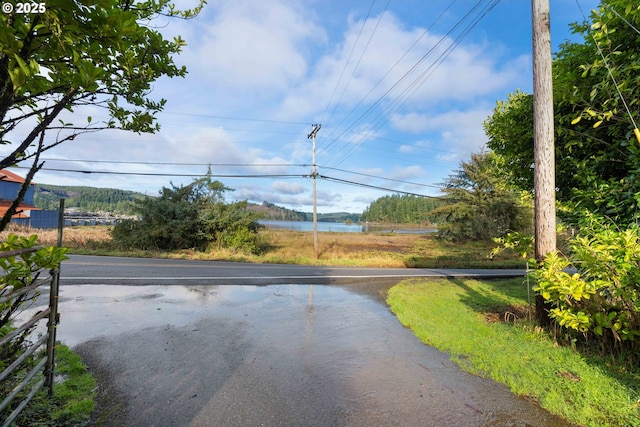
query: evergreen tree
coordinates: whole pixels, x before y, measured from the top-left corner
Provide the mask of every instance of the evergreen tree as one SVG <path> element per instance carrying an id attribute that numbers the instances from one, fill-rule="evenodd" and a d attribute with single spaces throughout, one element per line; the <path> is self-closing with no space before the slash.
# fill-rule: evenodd
<path id="1" fill-rule="evenodd" d="M 447 195 L 449 203 L 431 212 L 438 218 L 438 229 L 441 236 L 455 240 L 471 239 L 476 240 L 488 240 L 495 237 L 503 237 L 509 232 L 517 231 L 521 232 L 530 230 L 532 220 L 531 209 L 524 206 L 519 197 L 518 193 L 508 188 L 505 183 L 504 176 L 496 166 L 497 155 L 490 153 L 474 154 L 469 162 L 461 162 L 461 168 L 446 180 L 443 190 Z"/>

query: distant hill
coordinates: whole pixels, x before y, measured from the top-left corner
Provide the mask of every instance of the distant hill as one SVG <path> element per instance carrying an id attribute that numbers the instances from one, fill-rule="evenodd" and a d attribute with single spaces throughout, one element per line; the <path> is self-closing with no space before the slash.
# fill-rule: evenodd
<path id="1" fill-rule="evenodd" d="M 263 219 L 272 220 L 297 221 L 313 221 L 313 214 L 309 212 L 302 212 L 288 209 L 265 201 L 262 205 L 252 204 L 249 205 L 249 209 L 263 214 Z M 360 219 L 360 215 L 346 212 L 339 212 L 335 213 L 318 213 L 318 221 L 323 222 L 344 222 L 348 220 L 354 222 L 358 222 Z"/>
<path id="2" fill-rule="evenodd" d="M 110 212 L 118 214 L 130 214 L 130 203 L 138 199 L 145 197 L 143 194 L 131 191 L 107 188 L 100 188 L 84 186 L 63 186 L 40 184 L 35 184 L 34 199 L 34 205 L 41 209 L 47 209 L 56 210 L 59 206 L 59 200 L 65 198 L 65 208 L 77 208 L 84 211 L 91 212 Z"/>
<path id="3" fill-rule="evenodd" d="M 116 214 L 131 214 L 130 205 L 133 201 L 146 197 L 144 194 L 126 190 L 80 186 L 62 186 L 42 184 L 35 184 L 34 203 L 37 208 L 54 210 L 58 209 L 60 199 L 65 198 L 65 208 L 75 208 L 88 212 L 110 212 Z M 267 202 L 261 204 L 249 204 L 248 209 L 262 213 L 264 219 L 294 221 L 312 221 L 312 212 L 301 212 L 289 209 Z M 355 222 L 359 221 L 361 215 L 345 212 L 318 214 L 318 221 L 329 222 L 344 222 L 348 220 Z"/>

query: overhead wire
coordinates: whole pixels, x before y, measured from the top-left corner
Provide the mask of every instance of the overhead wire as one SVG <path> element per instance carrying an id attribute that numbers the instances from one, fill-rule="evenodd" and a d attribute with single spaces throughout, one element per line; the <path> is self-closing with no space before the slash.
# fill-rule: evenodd
<path id="1" fill-rule="evenodd" d="M 383 11 L 379 15 L 375 25 L 364 47 L 360 56 L 353 69 L 350 77 L 343 89 L 341 94 L 339 98 L 335 104 L 334 108 L 327 122 L 329 124 L 334 115 L 337 108 L 341 102 L 347 90 L 357 71 L 364 56 L 367 51 L 370 44 L 389 6 L 390 0 L 387 0 Z M 363 22 L 363 30 L 365 25 L 368 20 L 368 16 Z"/>
<path id="2" fill-rule="evenodd" d="M 482 9 L 479 8 L 485 0 L 479 0 L 455 26 L 434 45 L 424 56 L 373 105 L 360 117 L 356 123 L 362 122 L 367 115 L 386 97 L 394 90 L 399 87 L 399 84 L 406 78 L 447 40 L 449 40 L 451 35 L 466 21 L 471 18 L 471 22 L 464 27 L 462 31 L 436 59 L 396 97 L 376 115 L 373 121 L 362 133 L 373 134 L 382 124 L 384 120 L 388 120 L 391 114 L 399 109 L 424 83 L 427 80 L 477 24 L 484 17 L 498 4 L 500 0 L 492 0 Z M 335 164 L 337 166 L 343 162 L 365 142 L 365 137 L 361 136 L 357 142 L 353 143 L 347 148 L 341 147 L 340 158 Z"/>
<path id="3" fill-rule="evenodd" d="M 40 160 L 49 161 L 88 163 L 111 164 L 146 165 L 183 166 L 201 166 L 205 167 L 212 166 L 237 167 L 268 167 L 272 166 L 276 167 L 307 167 L 311 165 L 307 164 L 290 164 L 286 163 L 278 164 L 271 164 L 267 163 L 261 164 L 227 163 L 184 163 L 162 162 L 111 161 L 107 160 L 58 159 L 45 158 Z M 194 174 L 160 173 L 105 171 L 99 171 L 75 169 L 45 168 L 43 166 L 42 170 L 70 172 L 77 173 L 90 174 L 94 173 L 99 174 L 130 175 L 167 176 L 205 176 L 208 174 Z M 439 186 L 424 184 L 396 179 L 331 167 L 324 167 L 325 169 L 338 171 L 346 173 L 399 183 L 409 185 L 437 188 L 441 188 Z M 287 177 L 306 177 L 306 174 L 245 174 L 241 175 L 235 174 L 217 174 L 213 173 L 209 176 L 243 177 L 243 178 L 272 176 Z M 21 169 L 28 169 L 28 167 L 17 167 Z"/>
<path id="4" fill-rule="evenodd" d="M 193 178 L 202 177 L 227 178 L 311 178 L 311 174 L 264 174 L 260 175 L 254 174 L 250 175 L 234 174 L 187 174 L 165 173 L 129 172 L 101 171 L 92 171 L 72 169 L 44 168 L 44 167 L 39 170 L 48 171 L 73 173 L 94 174 L 123 175 L 170 177 L 188 177 Z M 420 197 L 433 198 L 440 198 L 437 196 L 433 196 L 416 193 L 368 184 L 322 175 L 318 175 L 318 178 L 327 180 L 343 184 L 380 190 Z M 15 166 L 19 169 L 30 169 L 27 167 Z"/>
<path id="5" fill-rule="evenodd" d="M 78 159 L 67 159 L 45 158 L 40 159 L 44 161 L 61 162 L 94 163 L 121 164 L 152 165 L 184 166 L 230 166 L 253 167 L 297 167 L 295 166 L 303 167 L 308 166 L 304 164 L 282 163 L 215 163 L 211 162 L 207 163 L 191 163 L 169 162 L 157 162 L 147 161 L 143 162 L 137 161 L 124 161 L 102 160 Z"/>
<path id="6" fill-rule="evenodd" d="M 239 121 L 258 122 L 263 123 L 286 124 L 298 126 L 301 125 L 308 125 L 311 123 L 304 122 L 288 121 L 269 119 L 243 118 L 240 117 L 224 116 L 208 114 L 190 113 L 175 112 L 167 111 L 163 111 L 162 114 L 176 115 L 194 117 L 211 118 L 215 118 L 225 120 Z"/>
<path id="7" fill-rule="evenodd" d="M 456 0 L 452 0 L 451 2 L 438 16 L 421 34 L 407 50 L 403 53 L 383 76 L 371 87 L 369 91 L 353 108 L 342 120 L 335 129 L 340 129 L 342 125 L 369 97 L 377 87 L 383 83 L 387 77 L 401 62 L 413 49 L 431 29 L 446 13 L 451 7 L 455 4 Z M 334 138 L 332 137 L 333 133 L 330 133 L 327 138 L 331 139 L 327 146 L 320 148 L 319 154 L 325 151 L 341 137 L 346 131 Z"/>
<path id="8" fill-rule="evenodd" d="M 210 174 L 195 174 L 171 173 L 149 172 L 131 172 L 115 171 L 93 170 L 67 169 L 41 167 L 40 171 L 48 171 L 74 173 L 89 174 L 119 175 L 126 176 L 147 176 L 170 177 L 205 177 L 207 176 L 219 178 L 269 178 L 292 177 L 304 177 L 304 175 L 296 174 L 218 174 L 214 173 Z M 29 169 L 29 167 L 15 166 L 18 169 Z"/>
<path id="9" fill-rule="evenodd" d="M 358 172 L 350 171 L 343 169 L 332 167 L 318 166 L 324 169 L 338 171 L 356 175 L 368 177 L 399 183 L 412 185 L 424 187 L 428 187 L 440 189 L 442 188 L 439 186 L 419 183 L 406 181 L 397 179 L 380 177 L 375 175 Z"/>
<path id="10" fill-rule="evenodd" d="M 375 129 L 379 128 L 392 114 L 399 110 L 402 105 L 408 101 L 417 91 L 434 73 L 439 67 L 459 45 L 462 41 L 481 20 L 498 4 L 500 0 L 493 0 L 480 14 L 476 16 L 470 24 L 466 27 L 462 33 L 457 36 L 452 44 L 448 46 L 446 50 L 426 69 L 420 74 L 416 80 L 411 84 L 395 99 L 378 114 L 378 118 L 373 127 Z"/>
<path id="11" fill-rule="evenodd" d="M 336 106 L 333 110 L 329 118 L 326 121 L 324 118 L 330 106 L 333 102 L 333 98 L 341 82 L 348 65 L 366 25 L 367 22 L 375 4 L 375 0 L 372 0 L 370 7 L 366 16 L 362 23 L 362 25 L 346 60 L 344 66 L 338 79 L 323 113 L 321 119 L 320 123 L 325 123 L 325 129 L 327 125 L 331 120 L 339 103 L 342 98 L 342 94 L 339 99 L 335 104 Z M 348 81 L 347 87 L 349 83 Z"/>
<path id="12" fill-rule="evenodd" d="M 599 44 L 592 32 L 588 31 L 590 35 L 593 40 L 598 52 L 602 59 L 607 71 L 610 78 L 614 84 L 618 95 L 626 110 L 630 120 L 634 128 L 634 133 L 639 143 L 640 143 L 640 131 L 634 119 L 630 109 L 625 99 L 613 74 L 604 54 L 601 49 Z M 575 1 L 582 15 L 585 22 L 587 19 L 578 1 L 578 0 Z"/>
<path id="13" fill-rule="evenodd" d="M 623 21 L 631 28 L 640 35 L 640 29 L 637 28 L 631 23 L 627 20 L 621 15 L 611 6 L 604 1 L 601 3 L 610 10 L 616 15 Z M 584 12 L 583 14 L 582 12 L 583 16 L 584 18 Z"/>
<path id="14" fill-rule="evenodd" d="M 417 193 L 409 192 L 401 190 L 396 190 L 388 188 L 361 183 L 351 181 L 337 178 L 331 177 L 324 175 L 318 175 L 318 178 L 338 183 L 346 184 L 361 187 L 382 190 L 402 194 L 420 197 L 438 199 L 442 197 L 436 196 L 426 195 Z"/>

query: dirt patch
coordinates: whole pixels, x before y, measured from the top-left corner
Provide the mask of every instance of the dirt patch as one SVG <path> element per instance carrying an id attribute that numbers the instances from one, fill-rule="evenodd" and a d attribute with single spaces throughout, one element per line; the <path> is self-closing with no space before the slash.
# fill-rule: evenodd
<path id="1" fill-rule="evenodd" d="M 520 320 L 528 318 L 532 314 L 529 307 L 525 305 L 521 305 L 517 306 L 513 305 L 507 305 L 505 306 L 495 307 L 495 308 L 484 313 L 485 321 L 488 323 L 499 323 L 497 322 L 513 323 Z"/>
<path id="2" fill-rule="evenodd" d="M 358 252 L 377 251 L 384 252 L 403 253 L 407 253 L 412 249 L 413 243 L 401 241 L 397 242 L 390 240 L 389 241 L 355 244 L 342 243 L 343 250 L 347 252 Z"/>

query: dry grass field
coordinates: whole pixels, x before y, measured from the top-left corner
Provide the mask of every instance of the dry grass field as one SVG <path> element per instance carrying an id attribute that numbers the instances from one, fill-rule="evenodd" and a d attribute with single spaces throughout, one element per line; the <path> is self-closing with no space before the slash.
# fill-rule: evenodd
<path id="1" fill-rule="evenodd" d="M 299 231 L 266 229 L 260 230 L 260 243 L 263 250 L 260 255 L 249 255 L 228 250 L 214 250 L 203 252 L 188 250 L 169 252 L 147 251 L 120 251 L 112 244 L 109 228 L 105 226 L 66 227 L 63 232 L 63 245 L 69 248 L 71 253 L 101 255 L 155 257 L 190 259 L 239 261 L 262 263 L 281 263 L 319 265 L 339 265 L 373 267 L 454 268 L 524 268 L 524 261 L 508 254 L 502 254 L 497 260 L 487 257 L 495 245 L 491 242 L 478 242 L 454 243 L 442 241 L 430 235 L 391 233 L 319 233 L 318 240 L 319 244 L 318 259 L 314 258 L 313 233 Z M 23 235 L 38 234 L 40 242 L 45 245 L 57 245 L 57 230 L 33 230 L 14 226 L 0 234 L 0 239 L 4 240 L 8 233 Z"/>

